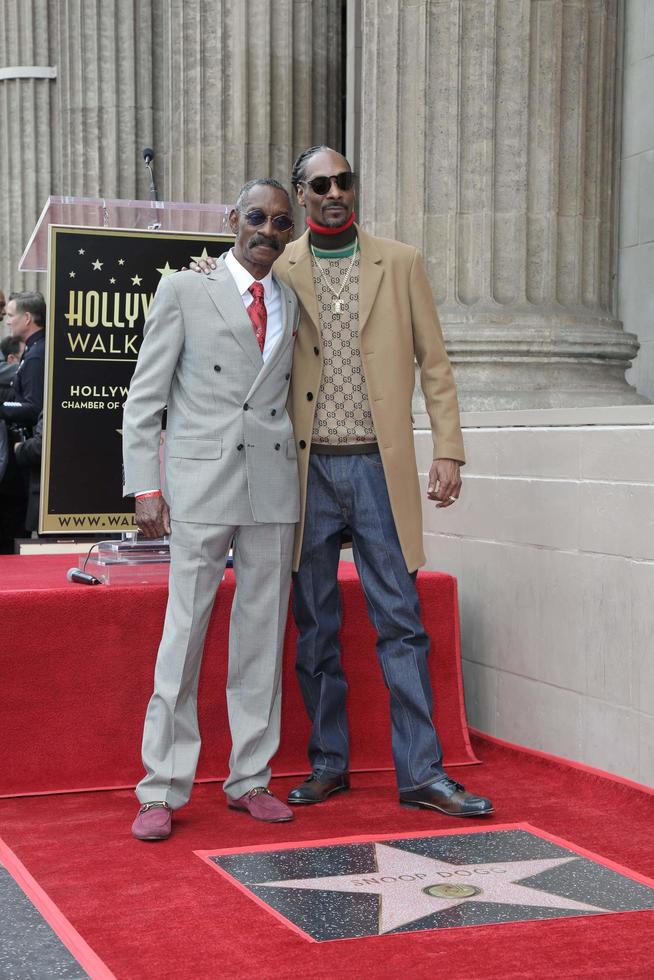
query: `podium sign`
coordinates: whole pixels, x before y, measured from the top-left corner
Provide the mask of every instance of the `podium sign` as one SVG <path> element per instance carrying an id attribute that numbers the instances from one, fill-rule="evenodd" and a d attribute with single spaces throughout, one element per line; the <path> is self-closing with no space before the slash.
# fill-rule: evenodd
<path id="1" fill-rule="evenodd" d="M 143 325 L 160 279 L 188 265 L 191 257 L 216 256 L 232 247 L 233 235 L 49 225 L 49 296 L 46 335 L 46 378 L 41 505 L 39 532 L 62 534 L 135 530 L 133 500 L 122 498 L 122 412 L 142 339 Z"/>

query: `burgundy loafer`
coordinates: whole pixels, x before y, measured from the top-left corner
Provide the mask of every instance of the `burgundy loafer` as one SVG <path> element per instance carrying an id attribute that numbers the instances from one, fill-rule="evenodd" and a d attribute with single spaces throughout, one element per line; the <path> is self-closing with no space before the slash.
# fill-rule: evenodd
<path id="1" fill-rule="evenodd" d="M 293 820 L 293 813 L 283 802 L 279 800 L 265 787 L 255 787 L 238 799 L 229 799 L 228 806 L 233 809 L 249 813 L 253 818 L 268 822 L 281 822 Z"/>
<path id="2" fill-rule="evenodd" d="M 139 840 L 163 840 L 170 836 L 172 824 L 172 812 L 168 804 L 162 801 L 156 801 L 143 804 L 140 808 L 132 826 L 132 835 Z"/>

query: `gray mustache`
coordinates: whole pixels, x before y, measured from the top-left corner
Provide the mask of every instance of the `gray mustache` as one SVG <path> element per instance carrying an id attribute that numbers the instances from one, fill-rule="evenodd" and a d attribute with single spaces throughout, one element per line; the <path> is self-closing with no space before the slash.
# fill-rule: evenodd
<path id="1" fill-rule="evenodd" d="M 269 239 L 265 236 L 257 235 L 252 238 L 250 242 L 250 247 L 255 247 L 259 245 L 266 245 L 270 247 L 275 250 L 279 251 L 280 247 L 279 243 L 273 239 Z"/>

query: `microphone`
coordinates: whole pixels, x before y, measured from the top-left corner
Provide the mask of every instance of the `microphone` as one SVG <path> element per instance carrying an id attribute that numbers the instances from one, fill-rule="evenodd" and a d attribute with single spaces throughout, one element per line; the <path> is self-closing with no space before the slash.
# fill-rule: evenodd
<path id="1" fill-rule="evenodd" d="M 142 151 L 145 164 L 149 171 L 150 172 L 151 182 L 149 190 L 149 194 L 150 200 L 157 201 L 158 199 L 153 170 L 151 165 L 154 158 L 154 149 L 147 147 Z"/>
<path id="2" fill-rule="evenodd" d="M 75 567 L 68 569 L 67 576 L 67 581 L 88 585 L 101 585 L 102 583 L 100 579 L 89 573 L 84 572 L 80 568 Z"/>

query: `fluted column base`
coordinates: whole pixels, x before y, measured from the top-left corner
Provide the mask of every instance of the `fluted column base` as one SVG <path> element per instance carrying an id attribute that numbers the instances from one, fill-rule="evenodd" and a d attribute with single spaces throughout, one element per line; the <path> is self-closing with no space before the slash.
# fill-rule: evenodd
<path id="1" fill-rule="evenodd" d="M 462 315 L 458 312 L 443 317 L 445 337 L 457 384 L 461 411 L 491 411 L 536 408 L 559 408 L 641 404 L 649 402 L 625 381 L 625 372 L 636 354 L 639 346 L 635 335 L 623 332 L 620 321 L 607 317 L 575 316 L 563 311 L 535 315 L 525 311 L 524 316 L 489 312 L 486 317 Z M 424 412 L 424 400 L 418 384 L 414 399 L 414 412 Z"/>

